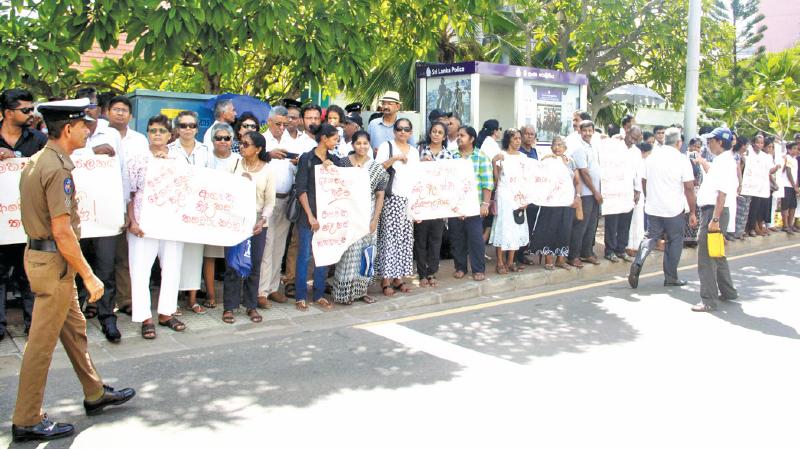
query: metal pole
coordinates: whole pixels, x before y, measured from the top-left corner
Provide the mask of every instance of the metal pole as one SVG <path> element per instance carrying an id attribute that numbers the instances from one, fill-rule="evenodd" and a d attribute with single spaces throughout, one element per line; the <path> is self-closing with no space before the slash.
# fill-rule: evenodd
<path id="1" fill-rule="evenodd" d="M 684 128 L 684 135 L 687 140 L 697 135 L 698 101 L 699 79 L 700 51 L 700 31 L 702 11 L 702 7 L 701 0 L 689 0 L 689 7 L 688 40 L 685 103 Z"/>

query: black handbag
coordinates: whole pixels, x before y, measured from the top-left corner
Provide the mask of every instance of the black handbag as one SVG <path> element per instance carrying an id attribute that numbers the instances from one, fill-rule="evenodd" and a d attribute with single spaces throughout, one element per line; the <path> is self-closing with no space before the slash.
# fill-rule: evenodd
<path id="1" fill-rule="evenodd" d="M 287 202 L 286 217 L 290 222 L 295 223 L 299 220 L 301 214 L 302 206 L 299 202 L 299 197 L 297 193 L 296 184 L 293 184 L 287 198 Z M 310 156 L 307 161 L 308 169 L 312 171 L 313 167 Z"/>
<path id="2" fill-rule="evenodd" d="M 389 198 L 392 194 L 392 186 L 396 170 L 391 165 L 386 171 L 389 175 L 388 181 L 384 190 L 384 197 Z M 391 159 L 393 155 L 393 146 L 391 141 L 388 141 L 389 149 L 389 159 Z"/>

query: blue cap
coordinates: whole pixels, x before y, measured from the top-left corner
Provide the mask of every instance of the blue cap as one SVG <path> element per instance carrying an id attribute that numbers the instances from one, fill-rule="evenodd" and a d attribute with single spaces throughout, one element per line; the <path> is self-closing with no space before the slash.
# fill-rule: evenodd
<path id="1" fill-rule="evenodd" d="M 728 128 L 724 127 L 718 127 L 709 133 L 702 135 L 702 137 L 706 139 L 711 138 L 716 138 L 722 141 L 724 146 L 731 146 L 733 138 L 733 133 Z"/>

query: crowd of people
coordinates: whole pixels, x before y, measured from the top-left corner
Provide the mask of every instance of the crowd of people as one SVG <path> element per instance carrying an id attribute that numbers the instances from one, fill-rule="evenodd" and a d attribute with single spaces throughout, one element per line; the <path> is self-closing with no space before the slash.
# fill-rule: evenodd
<path id="1" fill-rule="evenodd" d="M 398 93 L 389 90 L 380 100 L 381 115 L 364 123 L 358 104 L 322 107 L 288 99 L 272 108 L 264 125 L 250 112 L 237 110 L 230 100 L 219 101 L 214 108 L 214 122 L 201 137 L 197 112 L 183 110 L 171 119 L 161 114 L 149 118 L 142 133 L 129 128 L 134 109 L 127 96 L 108 96 L 85 87 L 74 98 L 88 100 L 89 134 L 85 147 L 72 153 L 116 156 L 122 187 L 126 224 L 120 235 L 81 240 L 81 248 L 106 290 L 96 303 L 85 302 L 90 292 L 78 282 L 83 313 L 87 319 L 97 318 L 108 341 L 120 342 L 116 312 L 128 313 L 140 325 L 143 339 L 157 338 L 156 324 L 183 332 L 182 314 L 205 314 L 221 305 L 223 322 L 235 324 L 237 311 L 243 304 L 246 321 L 261 322 L 261 312 L 293 299 L 298 310 L 306 311 L 312 303 L 324 310 L 357 301 L 374 303 L 368 287 L 377 282 L 383 296 L 390 297 L 437 286 L 442 258 L 453 258 L 453 278 L 485 281 L 488 261 L 493 261 L 497 275 L 524 271 L 529 266 L 541 265 L 544 270 L 571 270 L 606 259 L 612 263 L 631 262 L 629 281 L 636 288 L 643 261 L 653 249 L 663 246 L 665 285 L 683 285 L 676 270 L 686 235 L 706 249 L 708 232 L 721 231 L 729 241 L 775 233 L 779 216 L 783 232 L 793 233 L 798 183 L 799 134 L 793 142 L 779 142 L 773 135 L 738 136 L 723 129 L 709 130 L 685 142 L 680 128 L 659 126 L 644 132 L 630 115 L 604 132 L 585 111 L 575 111 L 569 136 L 555 136 L 549 146 L 537 146 L 537 131 L 532 124 L 504 130 L 496 119 L 487 119 L 477 131 L 454 113 L 435 109 L 429 115 L 426 129 L 417 131 L 410 120 L 397 116 L 402 105 Z M 139 225 L 148 163 L 156 157 L 225 172 L 253 180 L 257 221 L 250 237 L 252 269 L 243 279 L 225 259 L 224 247 L 151 238 Z M 307 284 L 312 257 L 312 236 L 319 230 L 314 166 L 360 167 L 369 180 L 371 203 L 368 234 L 349 248 L 334 267 L 313 267 L 311 290 Z M 474 216 L 413 221 L 407 212 L 410 193 L 417 165 L 464 158 L 472 163 L 480 213 Z M 0 96 L 3 120 L 0 130 L 0 159 L 33 156 L 47 144 L 47 122 L 37 118 L 33 96 L 23 89 L 9 89 Z M 530 159 L 559 161 L 557 167 L 571 178 L 575 196 L 570 206 L 553 207 L 533 205 L 519 208 L 509 179 Z M 4 336 L 6 288 L 13 285 L 21 292 L 26 330 L 30 327 L 34 300 L 23 273 L 24 244 L 0 246 L 0 339 Z M 602 160 L 609 147 L 624 152 L 627 164 L 615 166 L 628 181 L 633 204 L 625 213 L 603 214 Z M 740 195 L 746 165 L 756 161 L 769 165 L 769 197 Z M 703 290 L 699 310 L 711 310 L 718 298 L 736 298 L 732 283 Z M 360 266 L 365 247 L 374 250 L 374 275 L 363 273 Z M 595 254 L 600 218 L 604 220 L 602 255 Z M 155 318 L 152 313 L 151 286 L 159 285 Z M 723 205 L 717 205 L 716 192 L 727 193 Z M 291 218 L 292 199 L 297 198 L 297 217 Z M 215 289 L 215 281 L 222 281 L 222 293 Z"/>

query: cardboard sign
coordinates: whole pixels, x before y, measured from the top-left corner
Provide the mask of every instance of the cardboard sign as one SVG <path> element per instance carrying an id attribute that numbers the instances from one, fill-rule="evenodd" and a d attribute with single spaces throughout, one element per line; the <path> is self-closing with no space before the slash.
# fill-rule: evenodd
<path id="1" fill-rule="evenodd" d="M 634 181 L 635 171 L 631 155 L 623 142 L 616 139 L 605 139 L 601 145 L 599 156 L 601 179 L 600 189 L 603 200 L 601 207 L 601 215 L 607 215 L 627 213 L 633 210 L 634 204 Z"/>
<path id="2" fill-rule="evenodd" d="M 479 215 L 480 209 L 475 174 L 470 160 L 443 160 L 442 161 L 426 162 L 416 165 L 415 170 L 417 171 L 409 199 L 409 214 L 413 220 L 424 220 L 454 217 L 467 217 Z"/>
<path id="3" fill-rule="evenodd" d="M 233 246 L 250 237 L 256 221 L 256 200 L 255 183 L 242 176 L 206 168 L 196 167 L 167 159 L 156 159 L 148 162 L 145 186 L 142 193 L 143 199 L 139 226 L 149 238 L 222 246 Z"/>
<path id="4" fill-rule="evenodd" d="M 769 172 L 770 169 L 769 164 L 770 157 L 761 153 L 757 154 L 753 151 L 749 151 L 746 158 L 742 181 L 741 195 L 763 198 L 768 198 L 770 193 Z"/>
<path id="5" fill-rule="evenodd" d="M 312 246 L 315 266 L 325 266 L 337 263 L 345 251 L 353 244 L 369 233 L 369 225 L 371 218 L 371 200 L 369 175 L 366 169 L 354 167 L 350 168 L 316 165 L 315 170 L 316 202 L 316 218 L 320 226 L 319 230 L 313 233 Z"/>
<path id="6" fill-rule="evenodd" d="M 81 238 L 111 236 L 119 234 L 124 223 L 121 176 L 116 158 L 103 155 L 83 156 L 72 158 L 75 168 L 72 173 L 76 189 L 75 196 L 81 221 Z M 25 243 L 27 239 L 21 221 L 19 184 L 22 170 L 28 162 L 29 158 L 13 158 L 0 162 L 0 245 Z"/>

